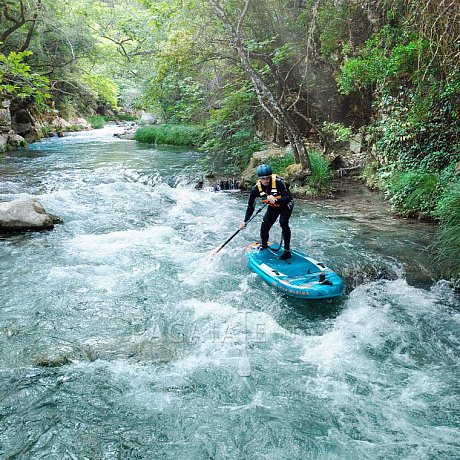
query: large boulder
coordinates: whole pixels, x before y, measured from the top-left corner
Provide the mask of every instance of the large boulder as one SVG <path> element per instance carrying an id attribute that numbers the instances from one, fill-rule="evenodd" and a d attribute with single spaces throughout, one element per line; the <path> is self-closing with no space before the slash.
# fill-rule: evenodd
<path id="1" fill-rule="evenodd" d="M 13 132 L 11 132 L 8 137 L 8 144 L 10 149 L 15 150 L 21 147 L 26 147 L 27 143 L 23 137 L 18 134 L 16 134 Z"/>
<path id="2" fill-rule="evenodd" d="M 35 198 L 28 198 L 26 199 L 21 199 L 0 203 L 0 231 L 7 232 L 34 230 L 52 229 L 56 223 L 61 223 L 60 219 L 46 212 L 42 205 Z"/>
<path id="3" fill-rule="evenodd" d="M 349 148 L 352 153 L 357 154 L 361 153 L 362 151 L 363 142 L 363 138 L 362 134 L 359 133 L 351 137 L 349 143 Z"/>
<path id="4" fill-rule="evenodd" d="M 140 124 L 148 124 L 153 125 L 158 123 L 158 119 L 153 115 L 149 113 L 146 113 L 142 115 L 140 119 Z"/>
<path id="5" fill-rule="evenodd" d="M 51 123 L 52 127 L 53 127 L 58 130 L 62 130 L 66 128 L 70 127 L 70 123 L 68 123 L 65 119 L 58 117 L 54 119 L 53 119 Z"/>
<path id="6" fill-rule="evenodd" d="M 91 128 L 91 124 L 85 119 L 81 117 L 75 117 L 77 118 L 72 118 L 69 120 L 69 124 L 72 125 L 77 126 L 84 130 L 90 130 Z"/>

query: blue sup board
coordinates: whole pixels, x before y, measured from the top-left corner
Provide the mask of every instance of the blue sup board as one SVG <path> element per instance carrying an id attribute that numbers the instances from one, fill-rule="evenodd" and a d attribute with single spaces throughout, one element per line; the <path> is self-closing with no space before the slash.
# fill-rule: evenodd
<path id="1" fill-rule="evenodd" d="M 248 248 L 247 258 L 249 267 L 267 283 L 281 292 L 287 295 L 299 298 L 308 299 L 325 299 L 342 296 L 344 292 L 344 284 L 342 279 L 339 275 L 323 264 L 300 252 L 291 250 L 291 258 L 284 260 L 278 260 L 283 248 L 279 252 L 272 249 L 279 246 L 269 243 L 269 249 L 260 250 L 260 243 L 252 243 Z"/>

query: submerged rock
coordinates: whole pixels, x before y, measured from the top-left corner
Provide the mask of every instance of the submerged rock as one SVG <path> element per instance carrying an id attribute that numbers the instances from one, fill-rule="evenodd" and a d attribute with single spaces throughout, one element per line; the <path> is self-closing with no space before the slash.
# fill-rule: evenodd
<path id="1" fill-rule="evenodd" d="M 53 229 L 55 224 L 62 222 L 61 219 L 46 212 L 42 205 L 34 198 L 20 199 L 8 202 L 0 203 L 0 231 L 9 232 L 33 230 Z"/>

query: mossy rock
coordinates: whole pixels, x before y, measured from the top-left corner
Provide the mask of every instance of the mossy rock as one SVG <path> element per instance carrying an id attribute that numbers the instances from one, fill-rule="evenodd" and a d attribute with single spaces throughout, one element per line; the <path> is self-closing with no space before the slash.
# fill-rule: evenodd
<path id="1" fill-rule="evenodd" d="M 310 175 L 307 171 L 302 170 L 301 164 L 291 164 L 286 169 L 286 178 L 291 184 L 295 185 L 304 186 L 307 180 Z"/>
<path id="2" fill-rule="evenodd" d="M 274 172 L 279 175 L 285 177 L 285 167 L 283 164 L 283 159 L 292 155 L 290 149 L 285 147 L 282 148 L 278 147 L 272 146 L 262 151 L 255 152 L 252 157 L 247 168 L 244 171 L 241 177 L 240 185 L 243 190 L 251 189 L 257 180 L 256 167 L 262 164 L 270 164 Z"/>

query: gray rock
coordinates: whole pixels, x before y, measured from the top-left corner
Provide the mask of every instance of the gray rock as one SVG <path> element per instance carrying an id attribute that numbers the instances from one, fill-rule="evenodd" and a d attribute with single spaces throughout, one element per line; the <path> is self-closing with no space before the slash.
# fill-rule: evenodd
<path id="1" fill-rule="evenodd" d="M 25 199 L 21 199 L 0 203 L 0 230 L 8 232 L 15 231 L 35 230 L 52 229 L 56 223 L 62 222 L 59 218 L 47 213 L 41 204 L 35 198 L 29 198 Z"/>
<path id="2" fill-rule="evenodd" d="M 23 137 L 19 135 L 11 132 L 8 138 L 8 144 L 12 149 L 16 149 L 20 147 L 25 147 L 27 143 Z"/>
<path id="3" fill-rule="evenodd" d="M 32 129 L 32 124 L 31 122 L 19 123 L 13 120 L 12 125 L 11 125 L 14 132 L 19 134 L 22 135 L 27 135 Z"/>
<path id="4" fill-rule="evenodd" d="M 69 124 L 78 126 L 85 130 L 90 130 L 91 128 L 90 122 L 89 124 L 87 121 L 87 120 L 81 117 L 76 117 L 78 118 L 72 118 L 69 120 Z"/>
<path id="5" fill-rule="evenodd" d="M 357 154 L 361 153 L 362 147 L 363 139 L 361 134 L 355 134 L 357 135 L 351 137 L 350 140 L 350 151 L 356 154 Z"/>
<path id="6" fill-rule="evenodd" d="M 140 123 L 143 124 L 156 124 L 158 123 L 158 119 L 154 116 L 152 114 L 146 113 L 147 114 L 143 114 L 140 120 Z"/>
<path id="7" fill-rule="evenodd" d="M 52 126 L 57 129 L 61 129 L 70 127 L 70 123 L 68 123 L 65 119 L 58 117 L 54 119 L 53 119 L 51 123 Z"/>
<path id="8" fill-rule="evenodd" d="M 3 153 L 7 151 L 8 143 L 8 134 L 1 134 L 0 132 L 0 153 Z"/>

